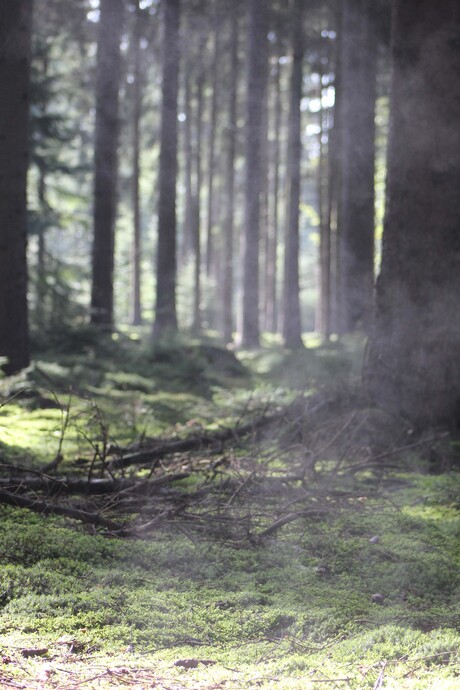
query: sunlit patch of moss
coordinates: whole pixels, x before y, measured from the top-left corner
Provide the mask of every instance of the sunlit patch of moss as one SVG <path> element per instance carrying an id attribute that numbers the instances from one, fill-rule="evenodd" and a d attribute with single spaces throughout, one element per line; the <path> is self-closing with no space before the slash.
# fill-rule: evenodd
<path id="1" fill-rule="evenodd" d="M 8 404 L 0 410 L 0 441 L 2 445 L 5 459 L 21 464 L 25 464 L 32 459 L 41 460 L 53 455 L 56 451 L 62 431 L 62 411 L 58 409 L 34 410 L 28 411 L 16 404 Z"/>

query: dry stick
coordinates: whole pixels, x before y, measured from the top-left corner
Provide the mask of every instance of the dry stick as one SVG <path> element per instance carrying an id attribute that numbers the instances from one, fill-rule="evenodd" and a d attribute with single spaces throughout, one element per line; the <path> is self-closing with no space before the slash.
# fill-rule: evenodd
<path id="1" fill-rule="evenodd" d="M 312 509 L 294 512 L 282 517 L 278 519 L 269 526 L 254 536 L 262 538 L 270 535 L 285 525 L 303 517 L 315 517 L 321 515 L 327 514 L 331 511 L 325 509 L 316 509 Z"/>
<path id="2" fill-rule="evenodd" d="M 63 506 L 54 505 L 16 495 L 0 489 L 0 503 L 9 505 L 20 508 L 25 508 L 43 515 L 60 515 L 81 521 L 87 524 L 92 524 L 96 526 L 100 526 L 117 533 L 121 533 L 124 527 L 118 523 L 107 519 L 95 513 L 91 513 L 84 511 Z"/>
<path id="3" fill-rule="evenodd" d="M 233 439 L 240 440 L 240 437 L 244 436 L 254 431 L 281 419 L 282 415 L 280 413 L 271 415 L 263 415 L 245 424 L 238 427 L 228 429 L 228 428 L 212 433 L 204 434 L 200 436 L 193 436 L 182 439 L 168 441 L 149 449 L 138 451 L 114 460 L 110 463 L 112 469 L 122 468 L 133 465 L 140 465 L 149 463 L 165 456 L 192 450 L 199 450 L 217 444 L 221 444 Z"/>
<path id="4" fill-rule="evenodd" d="M 387 665 L 387 661 L 386 660 L 381 663 L 381 669 L 378 677 L 374 685 L 374 686 L 373 690 L 381 690 L 381 688 L 383 688 L 384 677 L 386 665 Z"/>

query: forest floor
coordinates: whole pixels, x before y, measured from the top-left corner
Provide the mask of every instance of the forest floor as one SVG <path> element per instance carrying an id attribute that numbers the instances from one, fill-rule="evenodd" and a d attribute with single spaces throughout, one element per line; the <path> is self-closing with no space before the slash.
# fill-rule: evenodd
<path id="1" fill-rule="evenodd" d="M 90 331 L 75 333 L 53 343 L 53 357 L 38 354 L 29 372 L 0 381 L 0 688 L 55 689 L 153 688 L 166 690 L 321 689 L 455 690 L 460 684 L 460 488 L 459 443 L 439 430 L 418 430 L 371 407 L 358 383 L 362 348 L 355 342 L 321 346 L 312 340 L 305 351 L 291 354 L 272 342 L 257 351 L 232 353 L 211 342 L 179 342 L 148 349 L 122 335 L 118 342 L 96 340 Z"/>

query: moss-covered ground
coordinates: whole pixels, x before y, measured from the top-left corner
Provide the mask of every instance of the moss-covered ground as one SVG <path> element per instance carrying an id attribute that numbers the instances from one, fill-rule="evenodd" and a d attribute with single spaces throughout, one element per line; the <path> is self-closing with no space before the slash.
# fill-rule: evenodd
<path id="1" fill-rule="evenodd" d="M 431 475 L 416 448 L 383 473 L 343 474 L 327 470 L 330 447 L 321 440 L 325 455 L 319 461 L 315 493 L 308 506 L 320 504 L 321 510 L 309 511 L 259 539 L 203 529 L 172 521 L 142 539 L 117 539 L 66 518 L 45 516 L 4 505 L 0 507 L 0 618 L 1 688 L 63 688 L 265 689 L 382 688 L 396 690 L 454 690 L 460 685 L 460 476 L 454 465 L 444 474 Z M 56 362 L 41 357 L 25 375 L 1 381 L 0 431 L 2 476 L 8 476 L 12 464 L 37 469 L 61 452 L 63 471 L 83 467 L 99 443 L 126 445 L 163 434 L 183 435 L 191 429 L 217 428 L 255 408 L 287 403 L 301 391 L 307 395 L 335 378 L 347 385 L 359 367 L 359 357 L 350 346 L 319 348 L 292 355 L 275 346 L 238 355 L 244 367 L 196 344 L 177 344 L 154 353 L 129 345 L 96 349 L 90 341 L 79 353 L 61 352 Z M 242 514 L 259 528 L 279 516 L 280 498 L 263 491 L 237 500 Z M 307 482 L 282 492 L 281 503 L 299 505 L 299 491 L 313 491 Z M 292 472 L 286 453 L 273 464 L 275 476 Z M 238 471 L 243 475 L 248 448 L 240 448 Z M 251 450 L 251 472 L 257 462 L 258 446 Z M 260 463 L 266 463 L 267 453 L 260 445 Z M 298 441 L 292 451 L 298 464 Z"/>

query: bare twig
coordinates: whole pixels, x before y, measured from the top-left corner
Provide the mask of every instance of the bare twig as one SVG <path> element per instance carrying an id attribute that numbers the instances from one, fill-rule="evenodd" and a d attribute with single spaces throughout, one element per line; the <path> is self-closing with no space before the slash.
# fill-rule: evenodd
<path id="1" fill-rule="evenodd" d="M 373 690 L 381 690 L 383 687 L 385 670 L 387 663 L 385 659 L 381 664 L 381 669 L 378 677 L 374 685 Z"/>

